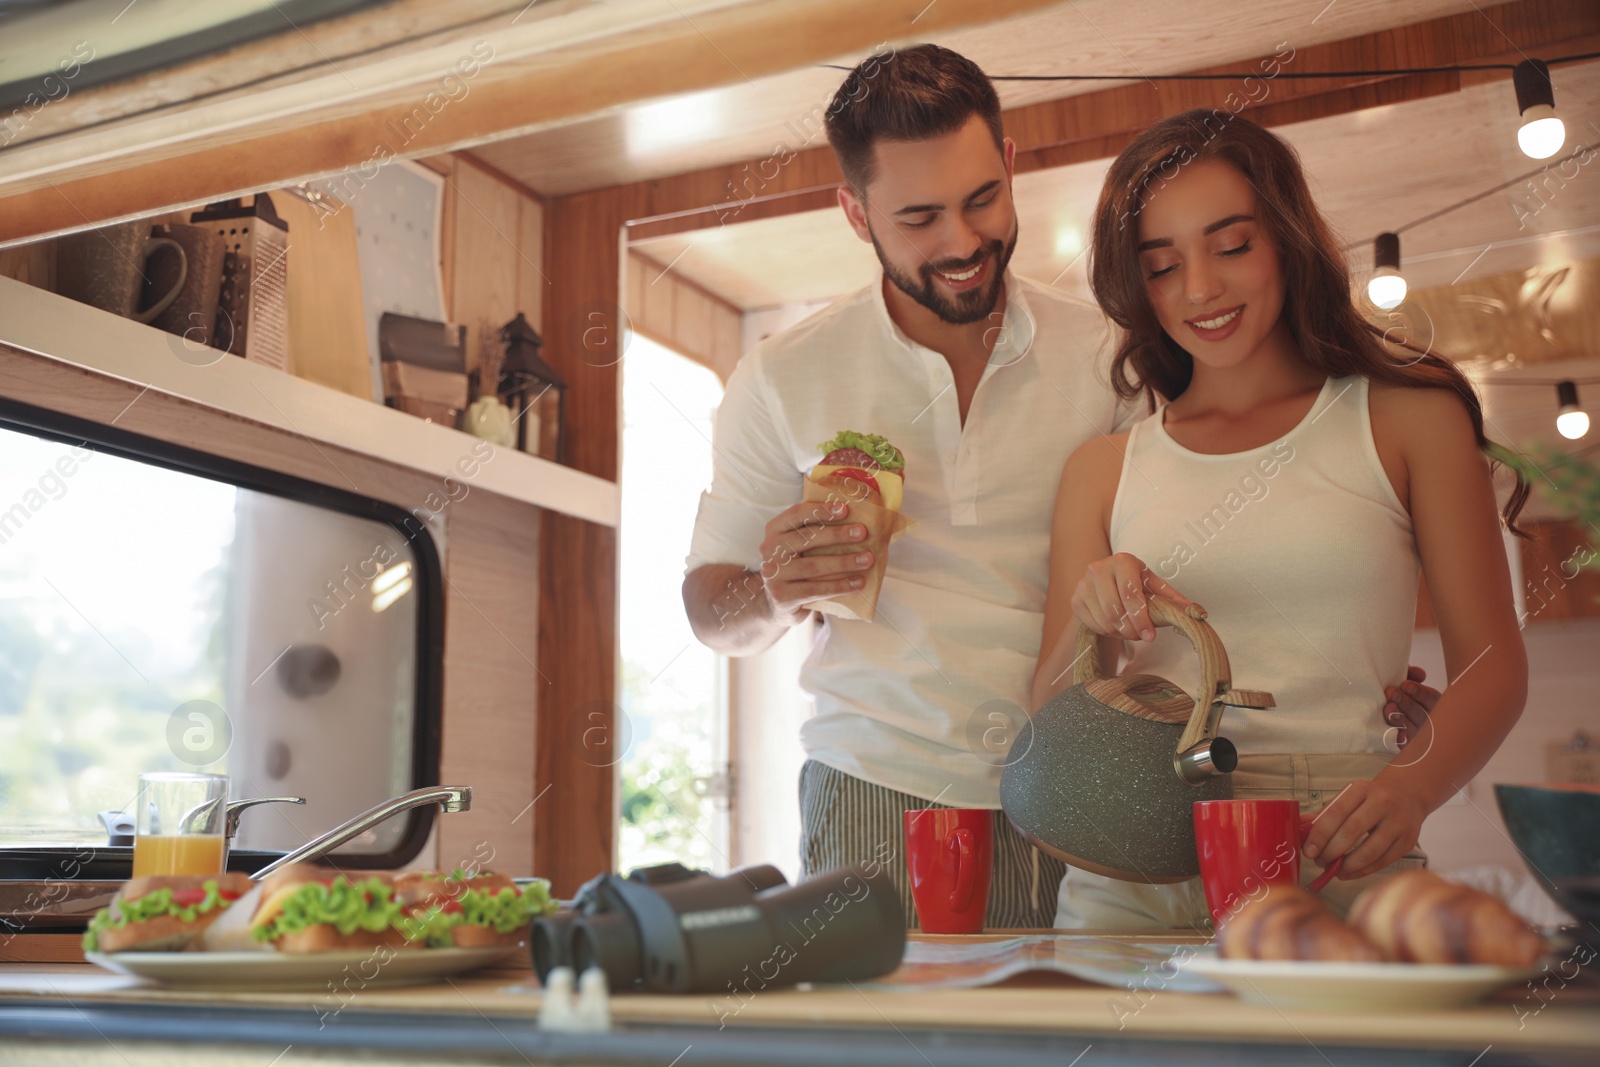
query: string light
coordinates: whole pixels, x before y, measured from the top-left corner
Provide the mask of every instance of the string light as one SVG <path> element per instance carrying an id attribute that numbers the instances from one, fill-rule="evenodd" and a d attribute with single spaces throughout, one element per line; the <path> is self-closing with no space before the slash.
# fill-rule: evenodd
<path id="1" fill-rule="evenodd" d="M 1261 75 L 1258 71 L 1165 74 L 1153 73 L 1095 73 L 1014 75 L 1010 74 L 988 74 L 990 82 L 1095 82 L 1099 81 L 1156 82 L 1169 81 L 1184 82 L 1227 81 Z M 1462 73 L 1516 70 L 1516 65 L 1508 63 L 1483 63 L 1479 64 L 1450 64 L 1415 67 L 1298 71 L 1280 70 L 1271 76 L 1273 80 L 1310 80 L 1336 78 L 1357 78 L 1365 80 L 1439 73 Z M 1571 63 L 1600 58 L 1600 51 L 1555 57 L 1542 65 Z M 818 64 L 820 69 L 851 71 L 853 67 L 841 64 Z"/>
<path id="2" fill-rule="evenodd" d="M 1587 434 L 1590 422 L 1588 414 L 1578 405 L 1576 382 L 1569 380 L 1565 380 L 1557 383 L 1559 411 L 1556 420 L 1557 430 L 1564 437 L 1570 440 L 1579 440 Z"/>
<path id="3" fill-rule="evenodd" d="M 1385 310 L 1397 307 L 1404 301 L 1407 290 L 1406 282 L 1399 272 L 1400 260 L 1399 236 L 1391 231 L 1378 235 L 1374 242 L 1376 270 L 1367 287 L 1368 298 L 1376 306 Z"/>

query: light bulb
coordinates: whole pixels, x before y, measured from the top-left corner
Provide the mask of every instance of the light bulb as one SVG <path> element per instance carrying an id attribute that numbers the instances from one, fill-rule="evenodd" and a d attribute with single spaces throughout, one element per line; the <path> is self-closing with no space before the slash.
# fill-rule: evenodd
<path id="1" fill-rule="evenodd" d="M 1579 406 L 1575 381 L 1566 380 L 1557 383 L 1558 405 L 1557 429 L 1562 436 L 1570 440 L 1580 439 L 1587 434 L 1589 427 L 1589 415 Z"/>
<path id="2" fill-rule="evenodd" d="M 1514 67 L 1513 82 L 1521 124 L 1517 135 L 1519 146 L 1526 155 L 1535 159 L 1545 159 L 1555 154 L 1563 146 L 1565 135 L 1564 123 L 1555 115 L 1553 88 L 1547 63 L 1538 59 L 1525 59 Z"/>
<path id="3" fill-rule="evenodd" d="M 1369 300 L 1379 308 L 1387 310 L 1398 306 L 1404 301 L 1407 289 L 1405 281 L 1399 274 L 1400 260 L 1400 241 L 1397 233 L 1384 231 L 1374 239 L 1374 274 L 1368 283 L 1367 291 Z"/>
<path id="4" fill-rule="evenodd" d="M 1368 280 L 1367 293 L 1372 303 L 1378 307 L 1387 310 L 1399 306 L 1406 298 L 1407 286 L 1405 280 L 1397 271 L 1389 267 L 1382 267 Z"/>
<path id="5" fill-rule="evenodd" d="M 1524 120 L 1517 133 L 1518 143 L 1524 154 L 1534 159 L 1545 159 L 1555 154 L 1562 148 L 1565 138 L 1565 128 L 1562 120 L 1555 116 L 1553 108 L 1541 104 L 1529 109 L 1523 116 Z"/>

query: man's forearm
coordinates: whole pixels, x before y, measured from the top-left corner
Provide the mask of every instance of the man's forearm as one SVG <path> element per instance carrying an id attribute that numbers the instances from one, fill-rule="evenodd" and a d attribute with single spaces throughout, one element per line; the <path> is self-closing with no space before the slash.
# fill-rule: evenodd
<path id="1" fill-rule="evenodd" d="M 734 564 L 711 564 L 697 568 L 686 577 L 683 586 L 684 603 L 693 632 L 702 643 L 716 652 L 736 656 L 757 654 L 769 648 L 793 625 L 795 620 L 775 618 L 760 575 Z"/>

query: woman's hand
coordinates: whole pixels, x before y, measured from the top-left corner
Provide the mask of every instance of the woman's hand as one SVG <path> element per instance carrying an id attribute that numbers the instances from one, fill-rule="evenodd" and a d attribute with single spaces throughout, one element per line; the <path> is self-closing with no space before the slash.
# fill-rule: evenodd
<path id="1" fill-rule="evenodd" d="M 1155 634 L 1148 608 L 1148 596 L 1161 595 L 1187 607 L 1191 602 L 1130 553 L 1117 553 L 1090 564 L 1072 595 L 1071 604 L 1075 616 L 1096 633 L 1117 635 L 1132 640 L 1154 640 Z"/>
<path id="2" fill-rule="evenodd" d="M 1375 873 L 1399 859 L 1416 847 L 1422 824 L 1428 812 L 1421 799 L 1378 779 L 1353 781 L 1316 815 L 1303 854 L 1325 867 L 1336 857 L 1345 855 L 1345 863 L 1337 877 L 1341 880 L 1351 880 Z"/>

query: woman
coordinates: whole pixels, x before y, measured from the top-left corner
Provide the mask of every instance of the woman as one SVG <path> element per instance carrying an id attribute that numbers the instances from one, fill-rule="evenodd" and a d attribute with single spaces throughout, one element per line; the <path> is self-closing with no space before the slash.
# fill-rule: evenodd
<path id="1" fill-rule="evenodd" d="M 1141 135 L 1111 166 L 1097 209 L 1090 271 L 1097 302 L 1124 333 L 1111 370 L 1116 390 L 1161 406 L 1126 433 L 1089 442 L 1070 457 L 1063 471 L 1053 521 L 1049 592 L 1033 695 L 1036 708 L 1068 684 L 1072 634 L 1080 620 L 1099 634 L 1103 673 L 1114 672 L 1122 638 L 1134 642 L 1126 673 L 1153 673 L 1184 683 L 1197 672 L 1183 636 L 1152 628 L 1146 604 L 1153 593 L 1202 604 L 1228 652 L 1239 686 L 1274 693 L 1275 709 L 1226 709 L 1221 732 L 1239 747 L 1235 797 L 1292 797 L 1318 816 L 1304 851 L 1303 881 L 1340 855 L 1345 866 L 1323 896 L 1341 912 L 1373 875 L 1426 862 L 1416 847 L 1423 820 L 1478 773 L 1519 717 L 1526 694 L 1526 659 L 1515 614 L 1478 400 L 1468 380 L 1445 358 L 1388 343 L 1357 311 L 1339 247 L 1311 199 L 1298 159 L 1284 141 L 1247 120 L 1199 109 L 1162 121 Z M 1198 879 L 1167 886 L 1126 883 L 1071 868 L 1060 889 L 1058 927 L 1203 926 L 1210 920 Z M 1428 719 L 1398 745 L 1380 713 L 1386 690 L 1405 679 L 1421 564 L 1437 612 L 1450 684 Z M 1511 529 L 1529 487 L 1519 481 L 1504 514 Z"/>

